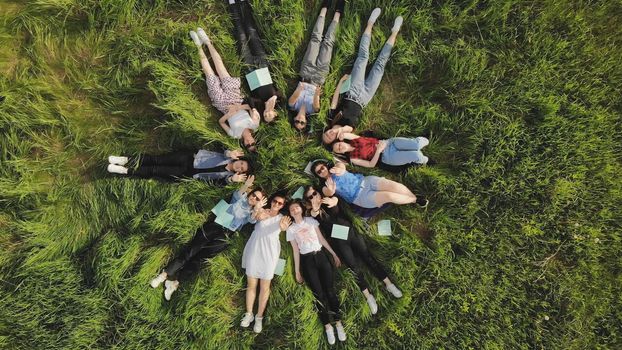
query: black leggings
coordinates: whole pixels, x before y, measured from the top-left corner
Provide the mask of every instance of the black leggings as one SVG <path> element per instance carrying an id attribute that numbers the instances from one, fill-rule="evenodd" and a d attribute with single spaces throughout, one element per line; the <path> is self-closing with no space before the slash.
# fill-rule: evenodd
<path id="1" fill-rule="evenodd" d="M 227 240 L 228 230 L 210 220 L 202 225 L 196 232 L 193 238 L 189 243 L 185 245 L 175 259 L 168 264 L 164 271 L 167 273 L 169 280 L 174 280 L 187 279 L 200 269 L 201 260 L 212 258 L 227 248 L 229 244 Z"/>
<path id="2" fill-rule="evenodd" d="M 358 285 L 361 291 L 368 289 L 368 285 L 363 276 L 362 269 L 363 263 L 367 265 L 376 278 L 382 281 L 389 276 L 387 271 L 369 250 L 363 237 L 351 228 L 349 235 L 347 240 L 343 240 L 334 238 L 330 238 L 330 245 L 342 261 L 353 271 Z"/>
<path id="3" fill-rule="evenodd" d="M 319 312 L 320 319 L 323 325 L 330 323 L 330 315 L 332 313 L 335 321 L 341 320 L 339 300 L 334 289 L 334 271 L 331 263 L 324 249 L 315 253 L 311 253 L 300 255 L 301 272 L 304 279 L 316 298 L 316 306 Z"/>
<path id="4" fill-rule="evenodd" d="M 254 69 L 267 67 L 266 52 L 264 48 L 252 13 L 252 8 L 247 0 L 242 2 L 237 2 L 233 4 L 229 4 L 229 8 L 234 24 L 235 30 L 234 34 L 238 42 L 240 53 L 244 62 Z"/>
<path id="5" fill-rule="evenodd" d="M 167 154 L 155 156 L 151 155 L 142 155 L 136 169 L 128 169 L 128 175 L 132 175 L 146 178 L 159 177 L 167 179 L 173 179 L 192 175 L 193 169 L 194 156 L 193 152 L 176 152 Z"/>

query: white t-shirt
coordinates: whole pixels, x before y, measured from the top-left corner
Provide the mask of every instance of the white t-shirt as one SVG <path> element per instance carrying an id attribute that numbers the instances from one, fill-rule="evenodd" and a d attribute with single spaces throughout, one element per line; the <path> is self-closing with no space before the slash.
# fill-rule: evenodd
<path id="1" fill-rule="evenodd" d="M 319 226 L 318 221 L 310 217 L 305 217 L 301 223 L 292 223 L 286 231 L 286 240 L 290 241 L 295 239 L 299 248 L 300 254 L 305 254 L 316 251 L 319 251 L 322 247 L 315 229 Z"/>
<path id="2" fill-rule="evenodd" d="M 242 135 L 244 129 L 248 129 L 255 130 L 259 127 L 259 123 L 255 123 L 247 110 L 239 110 L 232 116 L 227 120 L 230 128 L 228 132 L 229 136 L 239 139 Z"/>

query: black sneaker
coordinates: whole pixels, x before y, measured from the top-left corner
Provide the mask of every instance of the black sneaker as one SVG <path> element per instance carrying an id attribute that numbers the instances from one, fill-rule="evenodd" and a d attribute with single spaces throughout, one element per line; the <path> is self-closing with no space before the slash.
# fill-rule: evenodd
<path id="1" fill-rule="evenodd" d="M 420 208 L 425 208 L 428 206 L 429 202 L 424 196 L 420 195 L 418 195 L 415 202 Z"/>

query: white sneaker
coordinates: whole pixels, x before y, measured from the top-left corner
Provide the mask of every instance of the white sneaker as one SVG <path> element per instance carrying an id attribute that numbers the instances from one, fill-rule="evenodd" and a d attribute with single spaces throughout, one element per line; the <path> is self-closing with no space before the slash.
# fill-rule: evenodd
<path id="1" fill-rule="evenodd" d="M 336 341 L 333 326 L 332 328 L 332 324 L 329 328 L 325 330 L 327 337 L 328 342 L 330 345 L 334 345 Z"/>
<path id="2" fill-rule="evenodd" d="M 150 284 L 152 288 L 156 288 L 158 287 L 166 280 L 167 276 L 166 272 L 162 271 L 158 276 L 151 280 Z"/>
<path id="3" fill-rule="evenodd" d="M 395 19 L 394 24 L 394 25 L 392 29 L 392 32 L 396 32 L 399 31 L 403 23 L 403 17 L 401 16 L 399 16 Z"/>
<path id="4" fill-rule="evenodd" d="M 108 173 L 127 174 L 128 172 L 128 168 L 125 167 L 120 165 L 113 164 L 109 164 L 107 168 Z"/>
<path id="5" fill-rule="evenodd" d="M 165 283 L 165 287 L 164 296 L 167 301 L 170 301 L 172 294 L 178 289 L 179 283 L 178 281 L 174 281 L 166 280 Z"/>
<path id="6" fill-rule="evenodd" d="M 342 342 L 344 342 L 347 338 L 344 327 L 343 327 L 342 323 L 337 323 L 335 327 L 337 332 L 338 339 Z"/>
<path id="7" fill-rule="evenodd" d="M 255 333 L 261 333 L 262 329 L 262 323 L 263 317 L 255 317 L 255 321 L 254 325 L 253 330 Z"/>
<path id="8" fill-rule="evenodd" d="M 391 284 L 386 287 L 389 292 L 396 298 L 401 298 L 403 295 L 401 291 L 393 284 Z"/>
<path id="9" fill-rule="evenodd" d="M 110 164 L 114 164 L 123 166 L 127 164 L 129 162 L 129 158 L 124 156 L 112 156 L 112 155 L 108 157 L 108 159 Z"/>
<path id="10" fill-rule="evenodd" d="M 367 301 L 367 303 L 369 306 L 372 314 L 374 315 L 376 314 L 378 310 L 378 306 L 376 301 L 373 295 L 371 294 L 370 293 L 368 297 L 366 297 Z"/>
<path id="11" fill-rule="evenodd" d="M 417 137 L 415 138 L 420 146 L 419 149 L 420 150 L 429 145 L 429 140 L 427 138 L 423 137 Z"/>
<path id="12" fill-rule="evenodd" d="M 251 313 L 245 313 L 241 321 L 240 326 L 244 328 L 250 327 L 249 326 L 252 321 L 253 323 L 254 317 L 252 313 Z"/>
<path id="13" fill-rule="evenodd" d="M 202 44 L 206 44 L 206 45 L 210 43 L 210 39 L 202 28 L 197 28 L 197 29 L 196 33 L 198 34 L 198 38 L 204 43 Z"/>
<path id="14" fill-rule="evenodd" d="M 381 13 L 381 9 L 379 8 L 375 8 L 370 15 L 369 20 L 368 18 L 368 23 L 372 23 L 373 24 L 377 20 Z"/>
<path id="15" fill-rule="evenodd" d="M 203 43 L 202 42 L 198 35 L 195 31 L 190 31 L 189 33 L 191 38 L 196 46 L 199 47 L 201 47 Z"/>

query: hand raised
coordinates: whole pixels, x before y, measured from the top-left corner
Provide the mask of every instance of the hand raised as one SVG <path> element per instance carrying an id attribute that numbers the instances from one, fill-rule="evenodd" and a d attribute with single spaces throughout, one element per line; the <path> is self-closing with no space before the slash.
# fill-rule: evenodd
<path id="1" fill-rule="evenodd" d="M 248 190 L 253 185 L 255 177 L 254 175 L 249 175 L 246 180 L 244 185 L 245 185 Z"/>
<path id="2" fill-rule="evenodd" d="M 235 182 L 242 182 L 246 180 L 247 176 L 246 174 L 241 174 L 237 173 L 232 176 L 232 181 Z"/>
<path id="3" fill-rule="evenodd" d="M 288 216 L 285 216 L 282 218 L 281 219 L 279 224 L 281 231 L 286 231 L 287 229 L 291 224 L 291 218 Z"/>
<path id="4" fill-rule="evenodd" d="M 327 205 L 330 209 L 331 208 L 337 205 L 338 201 L 338 198 L 336 197 L 326 197 L 322 199 L 322 203 Z"/>
<path id="5" fill-rule="evenodd" d="M 240 157 L 244 156 L 244 152 L 241 150 L 237 149 L 235 150 L 231 150 L 229 153 L 229 157 L 232 159 L 236 160 Z"/>

